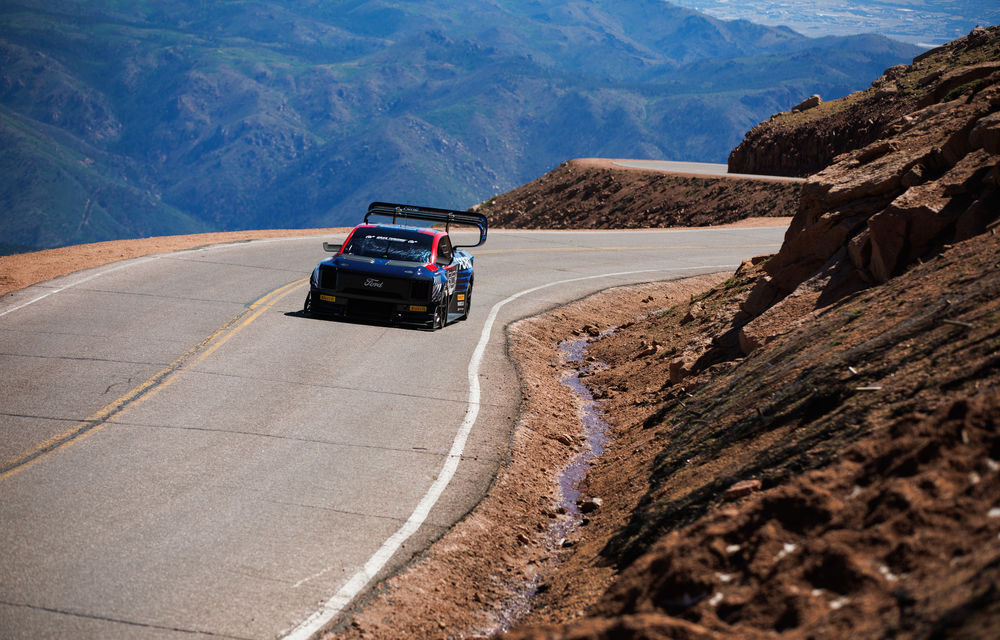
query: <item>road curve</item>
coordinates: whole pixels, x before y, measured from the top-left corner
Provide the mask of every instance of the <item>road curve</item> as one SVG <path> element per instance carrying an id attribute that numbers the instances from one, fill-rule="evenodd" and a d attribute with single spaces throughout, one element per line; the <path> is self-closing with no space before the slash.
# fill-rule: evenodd
<path id="1" fill-rule="evenodd" d="M 732 269 L 744 258 L 778 249 L 783 227 L 642 231 L 495 231 L 476 255 L 476 284 L 471 318 L 436 332 L 304 318 L 300 313 L 308 273 L 324 254 L 317 237 L 258 241 L 151 256 L 75 274 L 23 290 L 0 301 L 0 548 L 4 549 L 0 579 L 0 629 L 4 638 L 144 638 L 185 637 L 268 638 L 309 634 L 375 578 L 397 569 L 476 504 L 503 458 L 521 395 L 504 349 L 504 325 L 610 286 Z"/>
<path id="2" fill-rule="evenodd" d="M 751 174 L 729 173 L 727 164 L 678 161 L 648 160 L 611 160 L 612 164 L 623 167 L 648 170 L 669 173 L 677 173 L 689 175 L 699 175 L 709 177 L 725 177 L 780 182 L 806 182 L 805 178 Z"/>

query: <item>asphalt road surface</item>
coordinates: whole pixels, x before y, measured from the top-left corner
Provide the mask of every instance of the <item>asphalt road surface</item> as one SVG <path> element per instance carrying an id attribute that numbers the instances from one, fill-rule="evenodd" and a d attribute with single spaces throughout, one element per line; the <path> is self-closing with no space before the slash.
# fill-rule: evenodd
<path id="1" fill-rule="evenodd" d="M 30 287 L 0 300 L 0 638 L 305 638 L 378 577 L 396 570 L 477 503 L 504 455 L 520 398 L 518 382 L 505 353 L 505 325 L 610 286 L 733 269 L 743 258 L 777 250 L 785 229 L 773 228 L 620 232 L 491 231 L 487 244 L 475 250 L 477 272 L 471 318 L 437 332 L 307 318 L 300 314 L 310 271 L 325 255 L 319 238 L 269 240 L 209 247 L 117 263 Z"/>
<path id="2" fill-rule="evenodd" d="M 631 160 L 624 159 L 612 161 L 614 165 L 670 173 L 679 173 L 709 176 L 725 176 L 737 178 L 744 178 L 758 180 L 784 182 L 805 182 L 805 178 L 793 178 L 789 177 L 732 173 L 728 173 L 728 164 L 678 161 L 648 160 Z"/>

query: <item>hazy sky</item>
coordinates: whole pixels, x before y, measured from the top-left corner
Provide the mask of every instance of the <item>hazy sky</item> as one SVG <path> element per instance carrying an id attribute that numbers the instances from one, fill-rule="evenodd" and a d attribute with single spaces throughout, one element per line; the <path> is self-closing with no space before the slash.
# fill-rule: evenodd
<path id="1" fill-rule="evenodd" d="M 667 0 L 674 4 L 698 10 L 722 19 L 744 19 L 761 24 L 788 26 L 807 36 L 844 35 L 863 33 L 877 33 L 926 47 L 936 46 L 966 34 L 976 25 L 989 26 L 1000 23 L 1000 2 L 992 0 Z"/>

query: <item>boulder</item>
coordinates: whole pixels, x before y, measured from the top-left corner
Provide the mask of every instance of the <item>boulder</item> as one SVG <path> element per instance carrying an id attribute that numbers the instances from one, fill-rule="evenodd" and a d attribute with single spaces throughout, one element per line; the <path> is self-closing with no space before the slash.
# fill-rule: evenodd
<path id="1" fill-rule="evenodd" d="M 974 149 L 982 149 L 991 154 L 996 155 L 1000 155 L 1000 112 L 996 112 L 979 119 L 969 134 L 969 140 L 970 146 Z"/>
<path id="2" fill-rule="evenodd" d="M 675 384 L 681 381 L 691 374 L 698 359 L 696 355 L 690 352 L 686 352 L 680 356 L 670 361 L 668 368 L 668 376 L 670 383 Z"/>
<path id="3" fill-rule="evenodd" d="M 808 110 L 819 106 L 822 102 L 822 98 L 818 94 L 814 94 L 791 109 L 792 112 L 799 112 Z"/>
<path id="4" fill-rule="evenodd" d="M 761 489 L 762 485 L 761 481 L 756 479 L 751 479 L 738 482 L 729 487 L 722 495 L 724 500 L 734 500 L 748 495 Z"/>

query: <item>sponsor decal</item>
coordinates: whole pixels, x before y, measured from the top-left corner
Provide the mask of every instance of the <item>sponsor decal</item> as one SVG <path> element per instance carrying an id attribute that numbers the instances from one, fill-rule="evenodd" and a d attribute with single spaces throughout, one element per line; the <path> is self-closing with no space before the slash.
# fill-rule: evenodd
<path id="1" fill-rule="evenodd" d="M 320 298 L 321 301 L 331 302 L 335 302 L 336 300 L 335 296 L 328 295 L 324 294 L 320 294 L 319 298 Z"/>
<path id="2" fill-rule="evenodd" d="M 409 244 L 417 244 L 417 240 L 402 238 L 395 237 L 391 236 L 373 235 L 367 235 L 364 239 L 372 239 L 382 241 L 399 242 Z"/>
<path id="3" fill-rule="evenodd" d="M 384 283 L 380 280 L 375 278 L 367 278 L 364 283 L 364 286 L 370 288 L 382 288 Z"/>

